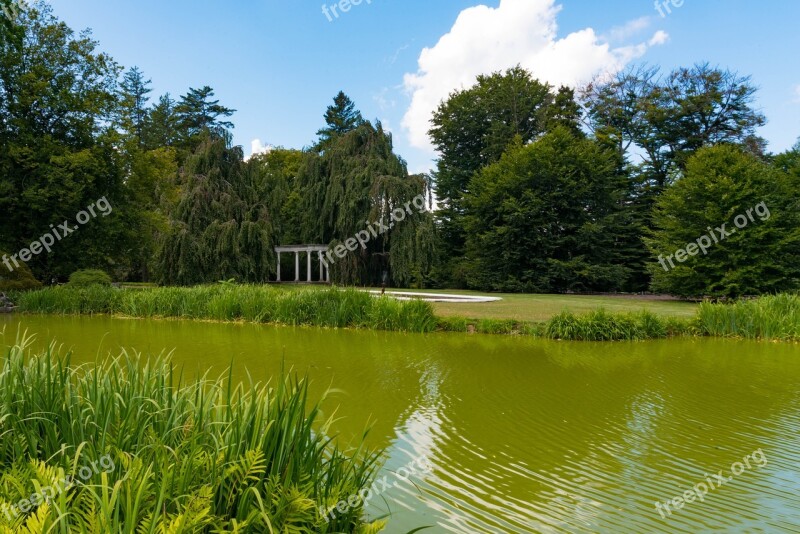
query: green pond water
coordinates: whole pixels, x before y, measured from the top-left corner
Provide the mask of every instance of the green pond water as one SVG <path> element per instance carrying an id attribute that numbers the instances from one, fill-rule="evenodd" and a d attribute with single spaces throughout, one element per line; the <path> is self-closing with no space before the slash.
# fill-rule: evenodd
<path id="1" fill-rule="evenodd" d="M 39 347 L 54 339 L 75 352 L 75 361 L 93 361 L 97 354 L 117 353 L 122 346 L 151 354 L 174 349 L 174 360 L 189 372 L 222 371 L 233 361 L 237 376 L 265 380 L 279 373 L 282 363 L 312 378 L 314 395 L 335 389 L 324 405 L 328 416 L 336 410 L 341 443 L 346 444 L 372 423 L 369 445 L 388 449 L 386 464 L 368 511 L 373 518 L 391 511 L 388 533 L 406 532 L 417 526 L 435 525 L 425 532 L 789 532 L 800 532 L 800 345 L 697 339 L 633 343 L 591 344 L 473 335 L 425 335 L 185 322 L 15 315 L 0 317 L 1 343 L 12 343 L 19 327 L 37 335 Z M 659 513 L 654 502 L 668 502 L 696 486 L 704 501 L 695 500 Z M 419 458 L 427 458 L 432 468 L 409 475 L 403 468 Z M 726 483 L 712 490 L 709 485 L 721 470 Z"/>

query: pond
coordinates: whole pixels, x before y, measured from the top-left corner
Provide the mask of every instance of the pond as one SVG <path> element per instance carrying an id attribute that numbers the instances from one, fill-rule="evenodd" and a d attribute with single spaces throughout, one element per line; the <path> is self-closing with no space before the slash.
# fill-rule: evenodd
<path id="1" fill-rule="evenodd" d="M 361 331 L 271 327 L 262 325 L 15 315 L 0 317 L 1 343 L 13 342 L 18 328 L 37 334 L 39 347 L 53 339 L 74 350 L 76 363 L 126 347 L 153 354 L 174 349 L 174 359 L 187 373 L 222 372 L 232 361 L 237 377 L 263 381 L 279 373 L 282 365 L 311 377 L 315 396 L 334 388 L 324 406 L 326 415 L 336 414 L 340 444 L 358 437 L 370 423 L 369 445 L 388 449 L 388 459 L 368 511 L 373 517 L 392 512 L 387 532 L 406 532 L 418 526 L 436 525 L 426 532 L 693 532 L 720 529 L 730 532 L 798 532 L 800 520 L 800 345 L 697 339 L 605 344 L 571 343 L 509 337 L 456 334 L 419 335 Z M 431 471 L 419 469 L 410 463 L 427 458 Z"/>

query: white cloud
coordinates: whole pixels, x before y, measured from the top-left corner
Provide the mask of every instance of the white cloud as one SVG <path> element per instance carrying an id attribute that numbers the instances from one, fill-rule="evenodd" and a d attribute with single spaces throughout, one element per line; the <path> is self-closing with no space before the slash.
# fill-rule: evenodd
<path id="1" fill-rule="evenodd" d="M 266 145 L 262 144 L 260 139 L 256 138 L 251 141 L 251 157 L 256 155 L 270 152 L 274 147 L 268 144 Z"/>
<path id="2" fill-rule="evenodd" d="M 612 42 L 620 41 L 624 41 L 640 33 L 648 28 L 651 23 L 651 17 L 646 16 L 627 22 L 626 24 L 612 28 L 608 35 L 605 39 Z"/>
<path id="3" fill-rule="evenodd" d="M 418 72 L 405 74 L 404 85 L 412 100 L 402 122 L 412 146 L 433 152 L 427 133 L 433 111 L 452 91 L 473 85 L 478 75 L 507 69 L 519 64 L 532 72 L 538 78 L 554 85 L 576 86 L 589 80 L 598 73 L 618 71 L 631 61 L 642 56 L 650 46 L 662 44 L 667 41 L 668 34 L 658 31 L 647 42 L 613 48 L 606 38 L 599 37 L 593 28 L 588 28 L 557 38 L 557 15 L 561 8 L 555 4 L 555 0 L 501 0 L 498 8 L 479 5 L 462 11 L 450 31 L 434 47 L 423 49 L 418 60 Z M 635 20 L 611 32 L 617 39 L 644 30 L 650 22 L 646 18 Z"/>
<path id="4" fill-rule="evenodd" d="M 655 46 L 662 45 L 668 42 L 669 36 L 667 32 L 659 30 L 652 36 L 648 43 L 649 46 Z"/>

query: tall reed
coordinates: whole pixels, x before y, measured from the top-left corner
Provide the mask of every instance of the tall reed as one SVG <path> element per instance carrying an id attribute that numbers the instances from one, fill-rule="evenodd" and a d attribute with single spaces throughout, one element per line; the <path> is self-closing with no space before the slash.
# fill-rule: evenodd
<path id="1" fill-rule="evenodd" d="M 19 311 L 35 313 L 72 314 L 120 314 L 142 318 L 160 317 L 230 321 L 243 321 L 340 328 L 355 327 L 416 332 L 429 332 L 437 328 L 432 306 L 428 302 L 416 301 L 403 302 L 387 297 L 378 297 L 353 289 L 315 289 L 287 290 L 265 286 L 233 285 L 222 284 L 187 288 L 174 287 L 132 290 L 122 290 L 97 286 L 84 289 L 62 288 L 48 288 L 19 295 Z"/>
<path id="2" fill-rule="evenodd" d="M 323 511 L 368 487 L 374 479 L 380 456 L 361 445 L 347 453 L 334 446 L 327 432 L 331 421 L 319 421 L 319 405 L 309 402 L 307 380 L 283 376 L 271 386 L 253 383 L 241 384 L 227 378 L 186 380 L 165 357 L 148 360 L 123 352 L 116 358 L 81 367 L 71 366 L 69 355 L 61 357 L 51 348 L 37 355 L 27 354 L 28 340 L 21 338 L 9 351 L 0 369 L 0 532 L 112 532 L 135 533 L 176 532 L 379 532 L 384 522 L 366 523 L 360 502 L 326 522 Z M 109 469 L 86 469 L 99 464 Z M 77 483 L 67 487 L 68 476 Z"/>
<path id="3" fill-rule="evenodd" d="M 740 300 L 731 304 L 703 302 L 698 312 L 698 326 L 702 334 L 711 336 L 790 341 L 800 340 L 800 296 L 792 294 L 781 294 L 749 300 Z"/>
<path id="4" fill-rule="evenodd" d="M 550 319 L 544 327 L 544 336 L 553 339 L 584 341 L 608 341 L 658 339 L 687 332 L 691 329 L 688 323 L 681 323 L 675 319 L 667 320 L 647 311 L 637 313 L 613 314 L 602 309 L 583 315 L 578 315 L 568 312 L 564 312 Z"/>

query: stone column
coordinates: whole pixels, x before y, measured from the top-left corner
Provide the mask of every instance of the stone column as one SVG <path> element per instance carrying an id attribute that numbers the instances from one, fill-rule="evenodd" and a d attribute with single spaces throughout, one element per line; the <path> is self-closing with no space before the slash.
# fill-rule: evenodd
<path id="1" fill-rule="evenodd" d="M 299 261 L 299 252 L 295 250 L 295 282 L 299 282 L 300 280 L 300 274 L 299 270 L 300 266 Z"/>
<path id="2" fill-rule="evenodd" d="M 312 267 L 312 261 L 311 263 L 312 256 L 312 251 L 309 247 L 306 252 L 307 256 L 307 282 L 311 284 L 312 278 L 312 273 L 311 271 Z"/>
<path id="3" fill-rule="evenodd" d="M 281 282 L 281 254 L 279 251 L 277 254 L 277 282 Z"/>

